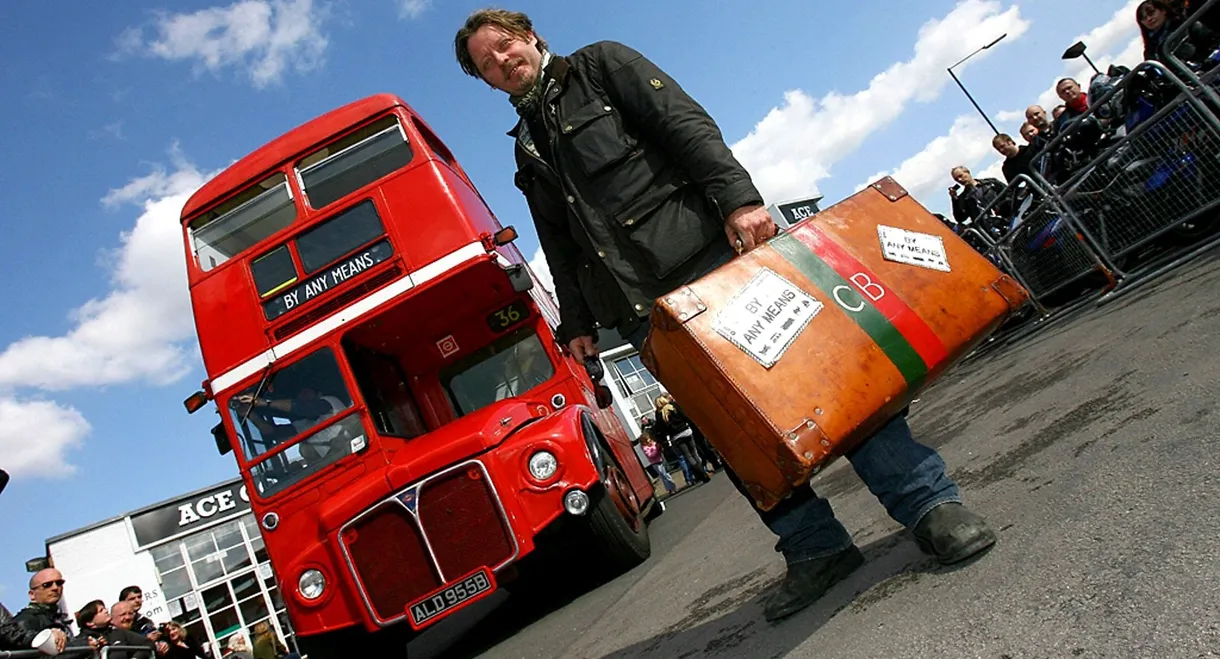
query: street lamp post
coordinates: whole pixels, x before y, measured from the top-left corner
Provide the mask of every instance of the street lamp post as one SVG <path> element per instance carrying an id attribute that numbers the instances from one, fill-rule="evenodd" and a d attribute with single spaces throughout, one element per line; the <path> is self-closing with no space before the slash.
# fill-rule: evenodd
<path id="1" fill-rule="evenodd" d="M 1101 74 L 1101 72 L 1094 63 L 1088 56 L 1086 52 L 1086 45 L 1082 42 L 1077 42 L 1064 51 L 1061 59 L 1068 60 L 1083 57 L 1096 74 Z"/>
<path id="2" fill-rule="evenodd" d="M 991 42 L 981 47 L 947 69 L 949 74 L 984 119 L 996 134 L 1000 134 L 998 130 L 990 119 L 968 91 L 960 80 L 955 74 L 953 69 L 965 62 L 975 55 L 994 46 L 1006 37 L 1006 32 Z"/>

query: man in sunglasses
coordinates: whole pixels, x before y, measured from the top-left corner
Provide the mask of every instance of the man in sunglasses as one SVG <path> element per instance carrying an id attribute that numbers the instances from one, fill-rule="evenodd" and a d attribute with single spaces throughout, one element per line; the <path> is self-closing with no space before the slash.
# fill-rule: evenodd
<path id="1" fill-rule="evenodd" d="M 30 604 L 13 618 L 13 622 L 21 631 L 15 639 L 22 648 L 30 648 L 35 637 L 44 629 L 51 629 L 58 649 L 61 653 L 69 638 L 68 616 L 61 610 L 59 605 L 62 598 L 65 581 L 61 573 L 52 567 L 38 572 L 31 578 L 29 586 Z"/>

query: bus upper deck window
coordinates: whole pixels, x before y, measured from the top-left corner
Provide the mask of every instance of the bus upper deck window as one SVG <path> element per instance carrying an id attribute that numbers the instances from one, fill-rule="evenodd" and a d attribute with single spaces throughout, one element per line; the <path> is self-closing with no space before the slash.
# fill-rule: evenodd
<path id="1" fill-rule="evenodd" d="M 208 271 L 291 224 L 296 218 L 296 210 L 286 178 L 283 174 L 277 174 L 245 190 L 216 208 L 190 222 L 192 245 L 201 270 Z"/>
<path id="2" fill-rule="evenodd" d="M 319 209 L 409 164 L 413 155 L 405 134 L 395 117 L 390 116 L 369 125 L 332 143 L 301 160 L 297 165 L 303 189 L 311 207 Z"/>

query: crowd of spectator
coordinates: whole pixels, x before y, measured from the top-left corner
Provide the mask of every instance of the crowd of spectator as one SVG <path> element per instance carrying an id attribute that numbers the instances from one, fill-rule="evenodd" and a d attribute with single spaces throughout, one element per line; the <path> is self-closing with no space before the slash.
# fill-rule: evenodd
<path id="1" fill-rule="evenodd" d="M 1041 105 L 1030 105 L 1025 112 L 1025 120 L 1017 131 L 1023 144 L 1007 133 L 997 133 L 992 140 L 992 146 L 1004 159 L 1001 168 L 1004 182 L 989 177 L 975 178 L 965 166 L 954 167 L 950 172 L 955 184 L 948 189 L 952 202 L 953 226 L 958 230 L 974 221 L 1017 176 L 1036 172 L 1053 185 L 1061 184 L 1099 153 L 1115 135 L 1120 122 L 1115 121 L 1114 113 L 1097 111 L 1086 117 L 1091 107 L 1090 95 L 1077 79 L 1066 77 L 1056 82 L 1055 91 L 1061 102 L 1048 113 Z M 1192 21 L 1182 41 L 1173 46 L 1173 55 L 1186 63 L 1202 66 L 1220 46 L 1220 10 L 1212 9 L 1200 16 L 1201 0 L 1145 0 L 1137 6 L 1136 19 L 1143 40 L 1145 60 L 1161 61 L 1167 38 L 1187 22 Z M 1131 71 L 1125 67 L 1116 66 L 1094 78 L 1094 82 L 1112 83 Z M 1046 148 L 1061 134 L 1065 136 L 1051 149 Z"/>
<path id="2" fill-rule="evenodd" d="M 116 601 L 108 606 L 102 599 L 90 601 L 69 617 L 62 605 L 66 579 L 56 568 L 46 568 L 34 574 L 29 583 L 29 604 L 14 615 L 0 604 L 0 650 L 30 650 L 45 647 L 42 653 L 51 655 L 74 649 L 98 650 L 109 645 L 109 656 L 117 659 L 287 659 L 291 656 L 266 622 L 255 625 L 252 642 L 240 633 L 229 637 L 222 652 L 213 652 L 205 641 L 191 634 L 177 622 L 157 624 L 140 612 L 143 606 L 143 590 L 138 586 L 129 586 L 121 590 Z"/>

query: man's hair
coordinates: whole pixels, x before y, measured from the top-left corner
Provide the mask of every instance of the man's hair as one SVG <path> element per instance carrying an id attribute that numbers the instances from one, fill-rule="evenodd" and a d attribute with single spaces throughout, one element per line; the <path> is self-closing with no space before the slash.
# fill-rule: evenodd
<path id="1" fill-rule="evenodd" d="M 1062 84 L 1066 82 L 1070 82 L 1079 86 L 1079 83 L 1074 79 L 1069 77 L 1065 77 L 1060 79 L 1056 84 L 1056 89 L 1058 89 Z"/>
<path id="2" fill-rule="evenodd" d="M 83 629 L 90 625 L 101 608 L 106 608 L 104 603 L 101 599 L 91 601 L 85 605 L 75 613 L 75 619 L 79 627 Z"/>
<path id="3" fill-rule="evenodd" d="M 468 41 L 481 27 L 492 26 L 514 36 L 525 39 L 532 34 L 537 38 L 537 45 L 540 51 L 547 48 L 546 42 L 536 33 L 529 17 L 525 13 L 493 8 L 485 8 L 473 12 L 456 34 L 454 42 L 455 57 L 464 72 L 472 77 L 481 78 L 478 67 L 469 53 Z"/>
<path id="4" fill-rule="evenodd" d="M 125 601 L 131 593 L 136 593 L 142 595 L 142 589 L 138 586 L 132 585 L 122 589 L 119 596 L 119 601 Z"/>
<path id="5" fill-rule="evenodd" d="M 970 171 L 968 167 L 959 165 L 952 168 L 950 171 L 951 176 L 956 172 L 960 170 L 970 174 Z"/>
<path id="6" fill-rule="evenodd" d="M 1015 140 L 1009 135 L 1005 133 L 999 133 L 993 137 L 992 142 L 992 147 L 998 147 L 1002 143 L 1007 142 L 1011 142 L 1015 144 Z"/>

